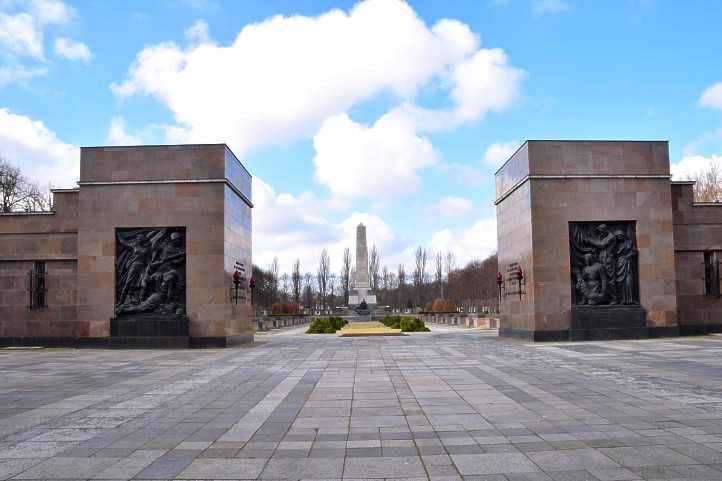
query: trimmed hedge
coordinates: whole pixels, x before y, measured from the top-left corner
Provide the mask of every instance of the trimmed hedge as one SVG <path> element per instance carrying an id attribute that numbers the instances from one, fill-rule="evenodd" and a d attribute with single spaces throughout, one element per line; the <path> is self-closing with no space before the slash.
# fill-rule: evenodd
<path id="1" fill-rule="evenodd" d="M 348 322 L 340 317 L 332 316 L 331 317 L 319 318 L 313 321 L 306 332 L 308 334 L 333 334 L 347 324 Z"/>
<path id="2" fill-rule="evenodd" d="M 454 302 L 450 300 L 438 298 L 431 302 L 427 303 L 424 308 L 424 312 L 429 313 L 449 313 L 456 312 L 456 306 Z"/>
<path id="3" fill-rule="evenodd" d="M 299 312 L 299 306 L 295 304 L 289 303 L 273 303 L 271 309 L 272 315 L 297 315 Z"/>
<path id="4" fill-rule="evenodd" d="M 400 316 L 388 316 L 381 320 L 381 322 L 388 327 L 396 329 L 401 329 L 402 332 L 429 332 L 430 330 L 425 325 L 423 321 L 414 317 L 404 316 Z"/>

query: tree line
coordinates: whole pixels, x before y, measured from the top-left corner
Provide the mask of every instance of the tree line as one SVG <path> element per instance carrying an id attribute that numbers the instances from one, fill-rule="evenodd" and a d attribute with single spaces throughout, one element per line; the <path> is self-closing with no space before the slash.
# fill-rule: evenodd
<path id="1" fill-rule="evenodd" d="M 714 159 L 707 168 L 700 171 L 690 179 L 696 181 L 693 188 L 694 192 L 694 197 L 696 202 L 722 202 L 722 162 L 718 159 Z"/>
<path id="2" fill-rule="evenodd" d="M 39 184 L 31 181 L 24 176 L 19 168 L 7 163 L 0 155 L 0 213 L 25 212 L 36 212 L 49 211 L 52 207 L 52 200 L 51 193 L 49 188 L 41 188 Z"/>
<path id="3" fill-rule="evenodd" d="M 378 305 L 402 310 L 411 309 L 430 310 L 435 305 L 434 301 L 445 300 L 444 310 L 455 309 L 466 311 L 496 310 L 498 305 L 498 289 L 496 283 L 497 259 L 496 253 L 482 260 L 472 260 L 459 268 L 454 254 L 438 252 L 430 255 L 426 249 L 419 247 L 415 250 L 414 261 L 407 273 L 407 266 L 402 263 L 391 267 L 381 261 L 381 253 L 374 244 L 369 252 L 369 283 L 376 296 Z M 345 248 L 342 256 L 340 269 L 336 272 L 331 270 L 331 260 L 326 248 L 320 253 L 318 262 L 313 270 L 302 271 L 299 258 L 294 261 L 290 272 L 280 272 L 277 256 L 267 268 L 253 264 L 253 277 L 255 281 L 253 300 L 257 314 L 264 310 L 270 312 L 274 307 L 291 305 L 300 310 L 328 312 L 340 306 L 346 306 L 352 289 L 355 272 L 350 249 Z"/>

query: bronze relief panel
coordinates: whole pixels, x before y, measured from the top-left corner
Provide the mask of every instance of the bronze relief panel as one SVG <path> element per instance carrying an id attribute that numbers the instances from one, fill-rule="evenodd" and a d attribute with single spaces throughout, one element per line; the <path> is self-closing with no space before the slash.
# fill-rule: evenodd
<path id="1" fill-rule="evenodd" d="M 117 318 L 129 317 L 176 318 L 186 317 L 186 227 L 166 227 L 164 228 L 116 228 L 115 295 L 115 313 Z"/>
<path id="2" fill-rule="evenodd" d="M 639 305 L 638 253 L 636 239 L 636 222 L 632 221 L 618 222 L 569 222 L 572 304 L 594 306 Z"/>

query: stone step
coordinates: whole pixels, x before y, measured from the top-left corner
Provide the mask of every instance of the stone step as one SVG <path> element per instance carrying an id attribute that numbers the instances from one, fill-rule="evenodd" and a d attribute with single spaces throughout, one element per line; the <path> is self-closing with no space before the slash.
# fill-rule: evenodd
<path id="1" fill-rule="evenodd" d="M 367 336 L 393 336 L 404 335 L 400 329 L 396 329 L 390 328 L 383 324 L 377 321 L 354 321 L 356 322 L 351 322 L 336 333 L 340 337 Z"/>

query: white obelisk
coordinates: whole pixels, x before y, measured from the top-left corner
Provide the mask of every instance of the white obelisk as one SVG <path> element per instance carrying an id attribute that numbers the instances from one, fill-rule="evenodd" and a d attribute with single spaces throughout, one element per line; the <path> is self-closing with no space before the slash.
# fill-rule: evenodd
<path id="1" fill-rule="evenodd" d="M 368 256 L 367 242 L 366 237 L 366 228 L 362 223 L 357 226 L 356 237 L 356 269 L 353 281 L 353 289 L 349 297 L 349 306 L 357 306 L 364 301 L 370 306 L 376 304 L 376 297 L 370 290 Z"/>

